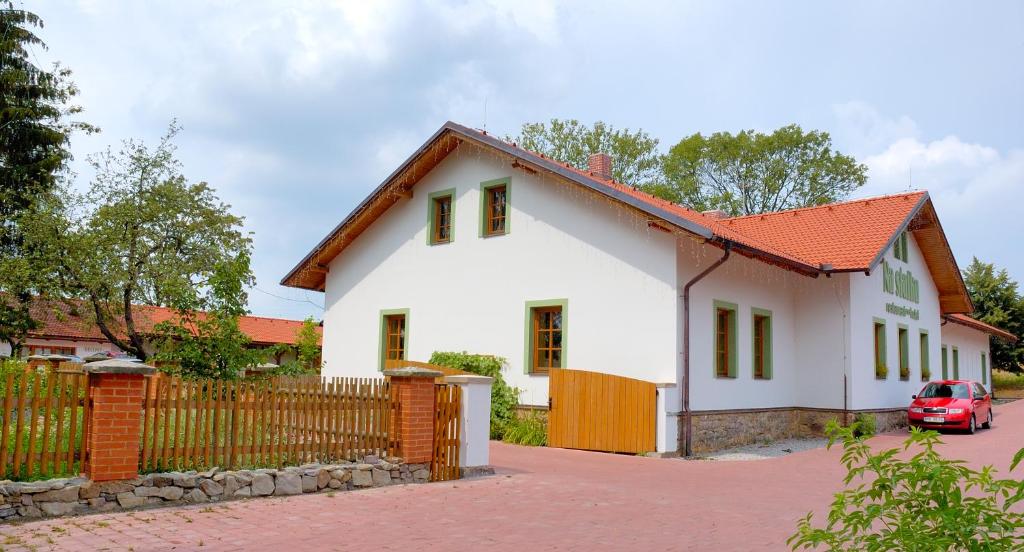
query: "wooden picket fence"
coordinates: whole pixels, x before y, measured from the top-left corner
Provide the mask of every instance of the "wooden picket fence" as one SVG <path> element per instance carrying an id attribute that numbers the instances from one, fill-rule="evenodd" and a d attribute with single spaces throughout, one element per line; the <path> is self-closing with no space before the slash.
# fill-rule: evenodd
<path id="1" fill-rule="evenodd" d="M 150 379 L 156 389 L 147 389 L 144 408 L 140 469 L 144 471 L 163 469 L 201 469 L 217 466 L 228 468 L 294 465 L 309 462 L 327 462 L 356 459 L 368 454 L 385 455 L 394 449 L 393 404 L 389 383 L 383 379 L 345 378 L 322 379 L 281 377 L 257 381 L 184 380 L 176 376 Z"/>
<path id="2" fill-rule="evenodd" d="M 442 481 L 459 479 L 460 475 L 459 462 L 459 416 L 461 408 L 461 390 L 458 385 L 442 384 L 435 385 L 434 432 L 430 473 L 430 481 Z"/>
<path id="3" fill-rule="evenodd" d="M 1 394 L 3 409 L 0 414 L 0 469 L 3 478 L 22 479 L 78 474 L 86 454 L 87 421 L 89 416 L 88 386 L 86 376 L 80 372 L 20 370 L 8 372 L 0 381 L 4 386 Z"/>

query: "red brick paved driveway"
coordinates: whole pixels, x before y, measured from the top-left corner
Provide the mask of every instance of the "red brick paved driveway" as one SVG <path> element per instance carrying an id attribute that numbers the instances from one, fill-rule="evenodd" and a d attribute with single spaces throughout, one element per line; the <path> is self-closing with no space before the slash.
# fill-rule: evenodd
<path id="1" fill-rule="evenodd" d="M 515 447 L 497 443 L 491 448 L 499 476 L 457 482 L 395 487 L 356 492 L 241 501 L 223 504 L 79 517 L 0 527 L 0 545 L 4 550 L 47 549 L 106 550 L 416 550 L 547 550 L 781 550 L 797 519 L 812 509 L 822 511 L 840 485 L 839 451 L 814 450 L 776 459 L 745 462 L 716 462 L 655 459 L 553 449 Z M 1024 444 L 1024 400 L 997 407 L 996 428 L 973 436 L 947 435 L 945 451 L 976 466 L 991 462 L 1004 473 L 1015 449 Z M 896 446 L 904 434 L 888 434 L 875 438 L 879 446 Z"/>

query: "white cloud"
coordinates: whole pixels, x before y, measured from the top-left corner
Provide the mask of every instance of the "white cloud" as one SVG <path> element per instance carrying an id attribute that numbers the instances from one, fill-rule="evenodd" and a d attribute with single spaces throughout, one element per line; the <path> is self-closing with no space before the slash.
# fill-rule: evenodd
<path id="1" fill-rule="evenodd" d="M 1014 149 L 1004 152 L 989 145 L 967 142 L 953 135 L 931 140 L 922 139 L 917 124 L 908 117 L 887 118 L 872 107 L 861 102 L 851 102 L 833 109 L 840 122 L 837 130 L 844 138 L 843 147 L 853 150 L 845 141 L 865 147 L 877 144 L 859 159 L 869 167 L 869 183 L 857 193 L 862 196 L 899 192 L 911 189 L 924 189 L 929 192 L 959 264 L 964 268 L 973 256 L 1006 268 L 1019 280 L 1024 279 L 1024 262 L 1007 243 L 1024 234 L 1024 219 L 1020 205 L 1024 198 L 1024 149 Z"/>

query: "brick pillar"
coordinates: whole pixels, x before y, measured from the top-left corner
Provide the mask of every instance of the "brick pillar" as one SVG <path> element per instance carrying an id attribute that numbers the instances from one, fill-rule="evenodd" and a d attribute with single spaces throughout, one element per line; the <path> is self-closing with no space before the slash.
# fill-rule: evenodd
<path id="1" fill-rule="evenodd" d="M 425 463 L 430 461 L 432 456 L 434 411 L 435 399 L 434 393 L 435 379 L 442 375 L 440 372 L 418 368 L 404 368 L 393 370 L 385 370 L 384 375 L 389 376 L 393 395 L 398 404 L 396 426 L 399 436 L 399 454 L 406 463 Z"/>
<path id="2" fill-rule="evenodd" d="M 156 371 L 154 367 L 118 360 L 106 360 L 85 364 L 83 370 L 88 374 L 89 396 L 92 402 L 87 439 L 88 457 L 84 469 L 86 476 L 94 481 L 123 480 L 137 477 L 139 460 L 145 376 Z"/>

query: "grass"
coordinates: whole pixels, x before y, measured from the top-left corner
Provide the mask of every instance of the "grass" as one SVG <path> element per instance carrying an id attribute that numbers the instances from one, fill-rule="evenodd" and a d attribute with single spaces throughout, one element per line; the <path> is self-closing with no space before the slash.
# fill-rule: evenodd
<path id="1" fill-rule="evenodd" d="M 534 446 L 545 446 L 547 439 L 547 431 L 546 422 L 542 416 L 535 412 L 530 412 L 519 416 L 513 417 L 507 424 L 503 437 L 503 441 L 515 444 Z"/>

